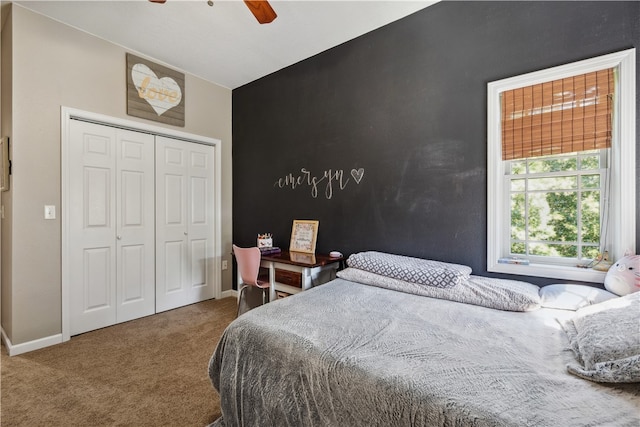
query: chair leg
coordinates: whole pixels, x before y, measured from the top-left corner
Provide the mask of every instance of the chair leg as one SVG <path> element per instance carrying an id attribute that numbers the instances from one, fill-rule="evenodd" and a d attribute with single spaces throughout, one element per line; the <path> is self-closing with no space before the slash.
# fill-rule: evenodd
<path id="1" fill-rule="evenodd" d="M 239 291 L 238 292 L 237 309 L 237 313 L 236 317 L 238 317 L 240 313 L 240 307 L 242 302 L 242 298 L 243 294 L 248 286 L 249 285 L 243 285 Z"/>
<path id="2" fill-rule="evenodd" d="M 247 285 L 242 285 L 237 291 L 237 301 L 239 302 L 243 292 Z"/>
<path id="3" fill-rule="evenodd" d="M 269 302 L 269 288 L 264 288 L 263 291 L 263 305 Z"/>

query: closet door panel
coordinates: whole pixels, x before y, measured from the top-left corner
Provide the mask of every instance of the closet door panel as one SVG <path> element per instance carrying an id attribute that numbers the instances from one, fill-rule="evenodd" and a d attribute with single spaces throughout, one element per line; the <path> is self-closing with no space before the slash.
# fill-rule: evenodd
<path id="1" fill-rule="evenodd" d="M 187 245 L 188 225 L 187 219 L 188 181 L 188 170 L 186 142 L 158 136 L 156 140 L 156 254 L 158 261 L 156 269 L 156 311 L 160 312 L 185 305 L 189 303 L 188 292 L 188 249 Z"/>
<path id="2" fill-rule="evenodd" d="M 111 204 L 112 200 L 111 196 L 113 179 L 112 174 L 113 171 L 108 167 L 101 167 L 85 166 L 83 172 L 83 217 L 85 229 L 94 232 L 101 232 L 110 233 L 113 231 L 111 225 Z"/>
<path id="3" fill-rule="evenodd" d="M 180 234 L 179 232 L 187 229 L 186 216 L 186 177 L 182 175 L 174 173 L 175 174 L 165 174 L 164 179 L 164 188 L 163 197 L 165 201 L 164 210 L 164 222 L 165 226 L 174 228 L 169 232 L 174 232 Z"/>
<path id="4" fill-rule="evenodd" d="M 208 269 L 207 262 L 207 243 L 206 239 L 194 239 L 190 241 L 191 255 L 191 287 L 194 288 L 206 287 L 208 283 L 207 280 Z"/>
<path id="5" fill-rule="evenodd" d="M 117 304 L 118 302 L 117 321 L 123 322 L 155 313 L 155 211 L 154 195 L 155 189 L 155 163 L 154 136 L 143 133 L 124 130 L 117 130 L 117 137 L 117 231 L 116 237 L 117 251 L 118 281 Z"/>
<path id="6" fill-rule="evenodd" d="M 112 274 L 113 269 L 111 248 L 107 247 L 101 248 L 90 248 L 84 250 L 83 263 L 83 277 L 82 284 L 83 310 L 84 313 L 106 309 L 109 310 L 112 306 L 111 290 Z"/>
<path id="7" fill-rule="evenodd" d="M 157 255 L 164 263 L 157 268 L 156 311 L 162 311 L 212 298 L 214 294 L 213 265 L 213 202 L 214 198 L 213 189 L 213 147 L 158 136 L 156 140 L 156 223 Z"/>
<path id="8" fill-rule="evenodd" d="M 70 290 L 69 303 L 70 333 L 74 335 L 114 324 L 116 320 L 116 279 L 115 268 L 116 264 L 115 225 L 115 169 L 116 129 L 73 120 L 70 124 L 70 135 L 72 143 L 69 149 L 69 206 L 67 214 L 69 218 L 68 244 Z"/>
<path id="9" fill-rule="evenodd" d="M 186 247 L 183 240 L 179 240 L 177 241 L 166 241 L 164 244 L 164 249 L 163 270 L 164 284 L 163 293 L 168 296 L 171 294 L 177 294 L 184 291 L 183 280 L 185 273 L 183 260 L 186 259 Z"/>
<path id="10" fill-rule="evenodd" d="M 189 214 L 189 231 L 188 235 L 191 261 L 190 299 L 194 302 L 214 298 L 213 277 L 214 267 L 213 269 L 214 252 L 213 248 L 214 236 L 213 218 L 214 206 L 214 147 L 198 144 L 189 144 L 189 179 L 190 185 Z"/>
<path id="11" fill-rule="evenodd" d="M 138 303 L 144 300 L 149 295 L 144 286 L 145 280 L 145 263 L 146 253 L 144 245 L 129 245 L 120 247 L 120 255 L 121 263 L 119 270 L 120 276 L 119 281 L 121 285 L 119 289 L 120 292 L 119 299 L 121 305 L 128 305 Z"/>

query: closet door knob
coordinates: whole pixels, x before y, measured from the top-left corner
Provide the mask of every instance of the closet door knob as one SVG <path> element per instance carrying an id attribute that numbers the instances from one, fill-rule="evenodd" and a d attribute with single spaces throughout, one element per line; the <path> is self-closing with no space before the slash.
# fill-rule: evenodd
<path id="1" fill-rule="evenodd" d="M 188 233 L 186 230 L 184 233 L 185 236 L 189 234 Z"/>
<path id="2" fill-rule="evenodd" d="M 121 240 L 122 238 L 122 236 L 121 235 L 117 235 L 117 240 Z"/>

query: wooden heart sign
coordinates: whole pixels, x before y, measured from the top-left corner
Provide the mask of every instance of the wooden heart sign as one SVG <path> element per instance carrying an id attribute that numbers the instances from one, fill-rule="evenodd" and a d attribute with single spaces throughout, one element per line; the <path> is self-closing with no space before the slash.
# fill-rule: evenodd
<path id="1" fill-rule="evenodd" d="M 138 63 L 133 66 L 131 73 L 132 79 L 140 98 L 145 99 L 159 116 L 168 110 L 177 106 L 180 102 L 182 98 L 182 92 L 176 81 L 169 77 L 158 78 L 154 72 L 144 64 Z"/>
<path id="2" fill-rule="evenodd" d="M 179 126 L 184 126 L 184 74 L 175 71 L 131 54 L 127 54 L 127 114 L 134 116 Z"/>

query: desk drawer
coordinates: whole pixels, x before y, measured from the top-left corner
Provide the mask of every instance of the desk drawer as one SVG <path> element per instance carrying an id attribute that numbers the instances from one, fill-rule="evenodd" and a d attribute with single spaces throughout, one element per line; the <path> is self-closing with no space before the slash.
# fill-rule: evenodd
<path id="1" fill-rule="evenodd" d="M 302 288 L 302 277 L 301 273 L 287 270 L 276 269 L 275 270 L 275 281 L 283 284 L 295 287 Z"/>

